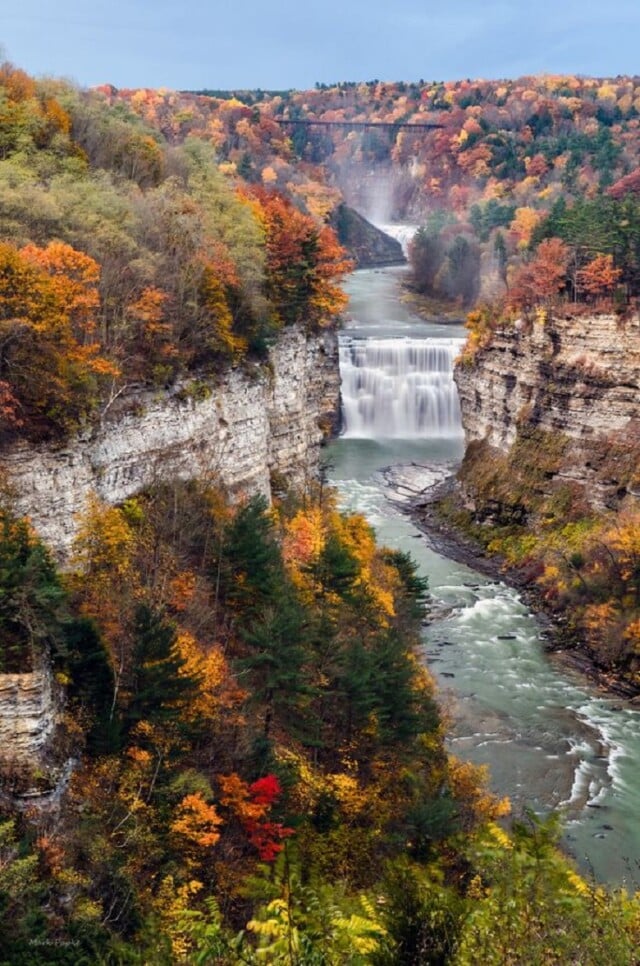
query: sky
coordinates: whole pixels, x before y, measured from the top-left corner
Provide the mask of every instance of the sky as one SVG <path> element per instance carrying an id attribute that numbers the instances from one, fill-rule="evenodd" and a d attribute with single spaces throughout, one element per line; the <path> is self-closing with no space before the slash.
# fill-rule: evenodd
<path id="1" fill-rule="evenodd" d="M 596 76 L 639 73 L 640 2 L 633 0 L 415 0 L 207 0 L 187 0 L 186 6 L 166 0 L 23 0 L 11 3 L 4 0 L 5 11 L 0 22 L 0 46 L 3 57 L 33 75 L 65 77 L 84 87 L 110 83 L 117 87 L 164 87 L 172 89 L 309 89 L 317 82 L 384 80 L 452 80 L 464 78 L 513 78 L 528 74 L 569 73 Z"/>

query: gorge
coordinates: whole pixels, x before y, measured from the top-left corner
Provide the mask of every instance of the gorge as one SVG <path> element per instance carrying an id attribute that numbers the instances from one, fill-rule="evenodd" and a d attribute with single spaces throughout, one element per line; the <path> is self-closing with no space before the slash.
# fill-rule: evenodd
<path id="1" fill-rule="evenodd" d="M 295 963 L 398 963 L 633 962 L 640 943 L 640 895 L 634 896 L 640 863 L 637 705 L 632 698 L 640 678 L 640 591 L 634 307 L 640 294 L 640 164 L 635 78 L 598 81 L 555 77 L 501 82 L 339 83 L 309 91 L 79 90 L 65 81 L 36 80 L 7 62 L 1 65 L 2 147 L 0 154 L 0 769 L 0 944 L 6 962 Z M 547 649 L 561 642 L 499 567 L 513 565 L 573 635 L 583 627 L 610 674 L 625 675 L 626 695 L 613 698 Z M 416 514 L 436 501 L 448 527 L 460 524 L 477 543 L 460 557 Z M 344 206 L 368 212 L 394 241 Z"/>
<path id="2" fill-rule="evenodd" d="M 582 682 L 553 669 L 544 654 L 544 633 L 513 590 L 432 551 L 389 499 L 389 483 L 396 497 L 435 484 L 453 470 L 463 455 L 462 425 L 469 438 L 505 451 L 516 438 L 516 415 L 528 406 L 549 422 L 549 430 L 566 432 L 581 455 L 586 479 L 591 430 L 584 420 L 585 411 L 596 411 L 604 429 L 620 431 L 632 415 L 630 394 L 606 381 L 595 360 L 603 347 L 619 372 L 626 359 L 631 380 L 634 323 L 621 334 L 613 319 L 598 319 L 588 328 L 562 321 L 521 334 L 504 332 L 469 366 L 458 366 L 456 374 L 462 406 L 453 380 L 455 359 L 464 341 L 462 327 L 421 322 L 397 300 L 397 285 L 404 269 L 364 270 L 350 277 L 351 317 L 339 339 L 343 435 L 329 447 L 330 477 L 350 508 L 364 511 L 385 543 L 411 551 L 429 578 L 436 613 L 424 632 L 425 657 L 453 714 L 452 751 L 491 768 L 492 788 L 511 797 L 515 807 L 560 808 L 568 821 L 565 846 L 602 879 L 618 882 L 626 878 L 636 850 L 633 816 L 640 794 L 632 764 L 640 739 L 639 712 L 587 691 Z M 322 434 L 335 422 L 338 399 L 338 343 L 331 332 L 308 338 L 298 330 L 287 330 L 271 352 L 270 368 L 252 373 L 233 370 L 200 399 L 179 391 L 164 399 L 149 393 L 131 397 L 126 410 L 87 437 L 61 448 L 16 446 L 3 454 L 3 470 L 15 491 L 18 504 L 63 561 L 67 556 L 89 491 L 113 505 L 164 479 L 215 474 L 234 493 L 269 492 L 272 475 L 299 485 L 318 472 Z M 4 675 L 0 707 L 0 737 L 23 760 L 46 751 L 59 712 L 50 671 L 46 668 L 22 675 Z M 572 382 L 541 380 L 539 367 L 552 357 L 557 372 L 582 372 L 581 390 L 568 406 Z M 604 484 L 593 490 L 599 501 L 632 497 Z M 595 385 L 589 410 L 587 372 Z M 548 405 L 554 387 L 559 397 Z"/>
<path id="3" fill-rule="evenodd" d="M 116 505 L 154 483 L 170 480 L 215 476 L 231 494 L 271 493 L 271 474 L 299 487 L 317 475 L 321 442 L 337 419 L 339 385 L 336 336 L 332 330 L 310 337 L 299 328 L 284 331 L 271 350 L 268 363 L 232 369 L 215 381 L 184 380 L 169 392 L 129 391 L 98 427 L 59 445 L 16 444 L 4 449 L 0 457 L 0 470 L 14 496 L 16 512 L 27 515 L 40 535 L 61 560 L 67 560 L 88 495 L 92 492 L 108 504 Z"/>
<path id="4" fill-rule="evenodd" d="M 461 328 L 422 323 L 394 298 L 400 270 L 357 272 L 349 281 L 351 319 L 341 340 L 345 434 L 330 446 L 331 478 L 348 506 L 366 512 L 383 543 L 409 550 L 429 578 L 435 613 L 424 632 L 425 657 L 452 712 L 452 751 L 475 762 L 489 765 L 492 789 L 511 798 L 516 816 L 527 806 L 543 812 L 558 808 L 566 823 L 564 845 L 584 869 L 592 869 L 599 879 L 618 883 L 633 880 L 640 847 L 635 817 L 640 798 L 640 788 L 634 763 L 640 747 L 640 712 L 633 706 L 597 692 L 581 678 L 551 662 L 545 652 L 547 632 L 511 587 L 455 562 L 433 549 L 405 516 L 402 503 L 452 473 L 464 453 L 459 423 L 434 419 L 418 436 L 389 421 L 385 400 L 378 409 L 374 401 L 377 386 L 402 394 L 392 375 L 378 363 L 393 360 L 397 369 L 416 341 L 422 344 L 423 382 L 442 380 L 436 346 L 444 353 L 460 342 Z M 503 404 L 507 372 L 494 373 L 505 354 L 525 341 L 506 336 L 485 353 L 492 363 L 486 387 L 478 380 L 478 396 L 473 394 L 474 368 L 458 368 L 455 379 L 461 383 L 462 419 L 473 438 L 474 400 L 492 412 L 476 430 L 481 436 L 495 419 L 494 434 L 504 433 L 509 413 L 518 412 Z M 589 334 L 576 337 L 576 351 L 585 352 L 585 341 L 597 338 L 597 322 Z M 420 418 L 420 397 L 415 395 L 409 425 Z M 522 363 L 510 369 L 526 384 L 528 370 Z M 609 404 L 599 418 L 616 420 L 616 410 Z M 361 414 L 350 420 L 349 411 L 357 408 L 359 391 Z M 535 381 L 538 392 L 546 384 Z M 353 366 L 356 352 L 361 365 Z"/>

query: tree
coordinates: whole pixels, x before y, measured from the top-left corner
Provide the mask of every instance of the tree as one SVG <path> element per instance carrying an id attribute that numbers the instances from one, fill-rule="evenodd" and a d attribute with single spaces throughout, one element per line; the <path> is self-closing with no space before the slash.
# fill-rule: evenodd
<path id="1" fill-rule="evenodd" d="M 241 626 L 250 626 L 253 615 L 276 603 L 284 586 L 285 576 L 281 550 L 276 538 L 273 519 L 269 513 L 266 499 L 259 494 L 239 508 L 230 524 L 225 529 L 221 551 L 220 568 L 220 591 L 223 597 L 235 610 Z M 217 581 L 218 561 L 214 564 Z"/>
<path id="2" fill-rule="evenodd" d="M 622 269 L 614 267 L 612 254 L 607 255 L 598 255 L 582 269 L 578 271 L 577 276 L 580 287 L 585 291 L 590 298 L 595 299 L 611 296 L 622 275 Z"/>
<path id="3" fill-rule="evenodd" d="M 435 280 L 443 261 L 445 254 L 441 242 L 431 229 L 422 226 L 414 236 L 411 242 L 409 250 L 409 256 L 412 272 L 412 283 L 418 292 L 425 294 L 433 293 Z"/>
<path id="4" fill-rule="evenodd" d="M 69 680 L 67 691 L 69 701 L 79 705 L 81 714 L 89 718 L 85 730 L 87 752 L 95 756 L 117 752 L 121 746 L 120 722 L 118 716 L 114 716 L 112 705 L 115 685 L 113 668 L 110 663 L 108 653 L 94 621 L 82 618 L 68 620 L 64 627 L 65 651 L 65 662 Z"/>
<path id="5" fill-rule="evenodd" d="M 507 269 L 508 257 L 503 233 L 499 231 L 495 234 L 494 245 L 494 255 L 497 263 L 499 276 L 505 285 L 507 281 Z"/>
<path id="6" fill-rule="evenodd" d="M 306 654 L 304 644 L 304 612 L 291 592 L 284 588 L 278 600 L 266 606 L 262 613 L 255 614 L 251 627 L 244 631 L 243 638 L 247 646 L 245 655 L 238 662 L 240 682 L 247 676 L 249 680 L 250 701 L 258 703 L 264 710 L 263 727 L 265 739 L 269 739 L 274 720 L 296 733 L 305 730 L 303 711 L 306 697 L 310 692 L 305 673 Z"/>
<path id="7" fill-rule="evenodd" d="M 97 406 L 101 381 L 119 374 L 117 367 L 99 354 L 99 346 L 91 342 L 92 314 L 95 303 L 95 263 L 65 245 L 41 250 L 29 246 L 20 252 L 5 242 L 0 247 L 0 379 L 10 392 L 14 425 L 16 411 L 26 431 L 33 435 L 64 434 L 77 428 Z M 81 280 L 65 275 L 65 269 L 75 264 Z M 4 426 L 6 432 L 11 426 L 11 412 Z M 79 341 L 74 330 L 75 325 L 84 342 Z"/>
<path id="8" fill-rule="evenodd" d="M 50 657 L 60 656 L 63 650 L 62 622 L 65 616 L 64 607 L 65 595 L 52 560 L 44 545 L 37 539 L 26 520 L 16 518 L 6 510 L 0 510 L 0 669 L 5 673 L 24 673 L 40 665 Z"/>
<path id="9" fill-rule="evenodd" d="M 197 692 L 198 679 L 185 673 L 185 661 L 180 655 L 176 646 L 176 630 L 161 613 L 142 603 L 135 611 L 133 623 L 133 659 L 126 703 L 123 714 L 125 730 L 129 731 L 142 721 L 165 727 L 170 723 L 180 725 L 183 712 Z"/>
<path id="10" fill-rule="evenodd" d="M 536 306 L 550 306 L 566 283 L 566 272 L 570 253 L 567 245 L 558 238 L 550 238 L 540 243 L 533 259 L 517 269 L 512 278 L 507 300 L 510 307 L 529 315 Z"/>
<path id="11" fill-rule="evenodd" d="M 256 213 L 264 227 L 266 243 L 266 293 L 275 310 L 279 324 L 304 323 L 313 329 L 327 325 L 346 306 L 346 297 L 336 283 L 352 266 L 332 229 L 326 226 L 319 229 L 313 219 L 297 210 L 291 202 L 281 195 L 256 187 L 249 197 L 253 200 Z"/>
<path id="12" fill-rule="evenodd" d="M 460 300 L 464 306 L 470 306 L 476 299 L 479 289 L 480 251 L 477 245 L 463 236 L 457 235 L 447 251 L 444 269 L 439 272 L 436 280 L 437 288 L 449 298 Z"/>

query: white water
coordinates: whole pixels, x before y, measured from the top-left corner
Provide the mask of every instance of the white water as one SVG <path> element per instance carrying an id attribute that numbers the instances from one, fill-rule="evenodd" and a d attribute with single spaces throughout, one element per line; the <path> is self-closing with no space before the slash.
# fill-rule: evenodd
<path id="1" fill-rule="evenodd" d="M 388 491 L 381 469 L 397 463 L 396 480 L 413 476 L 425 485 L 440 478 L 462 456 L 463 442 L 459 435 L 440 436 L 425 432 L 412 438 L 384 437 L 372 431 L 367 438 L 342 437 L 331 446 L 332 479 L 347 506 L 365 513 L 386 545 L 410 551 L 429 580 L 436 615 L 424 632 L 425 660 L 441 685 L 442 700 L 449 705 L 453 723 L 449 740 L 452 750 L 462 758 L 489 766 L 493 791 L 511 798 L 516 816 L 525 805 L 542 812 L 559 808 L 565 823 L 565 846 L 585 870 L 592 870 L 598 879 L 637 887 L 640 880 L 640 711 L 594 691 L 581 679 L 555 667 L 544 653 L 543 631 L 516 591 L 436 553 L 403 513 L 388 500 Z M 396 287 L 403 270 L 361 271 L 349 279 L 352 318 L 347 327 L 351 337 L 398 340 L 398 334 L 446 343 L 464 330 L 419 322 L 397 300 Z"/>
<path id="2" fill-rule="evenodd" d="M 419 226 L 417 225 L 399 224 L 384 222 L 375 222 L 376 227 L 391 237 L 395 238 L 401 244 L 405 257 L 408 256 L 409 245 Z"/>
<path id="3" fill-rule="evenodd" d="M 351 438 L 412 438 L 461 436 L 461 429 L 458 396 L 452 376 L 453 363 L 462 345 L 462 339 L 369 338 L 359 339 L 342 337 L 340 348 L 344 436 Z"/>

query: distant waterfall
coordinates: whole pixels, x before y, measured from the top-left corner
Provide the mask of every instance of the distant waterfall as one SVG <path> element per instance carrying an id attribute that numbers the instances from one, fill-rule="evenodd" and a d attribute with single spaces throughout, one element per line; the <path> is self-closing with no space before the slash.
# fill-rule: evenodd
<path id="1" fill-rule="evenodd" d="M 419 225 L 375 222 L 375 225 L 386 234 L 395 239 L 401 244 L 405 257 L 408 257 L 409 244 L 418 230 Z"/>
<path id="2" fill-rule="evenodd" d="M 353 438 L 364 437 L 409 438 L 461 436 L 462 432 L 457 390 L 452 377 L 453 363 L 463 344 L 463 339 L 370 338 L 360 339 L 342 337 L 340 348 L 340 365 L 344 435 Z"/>

